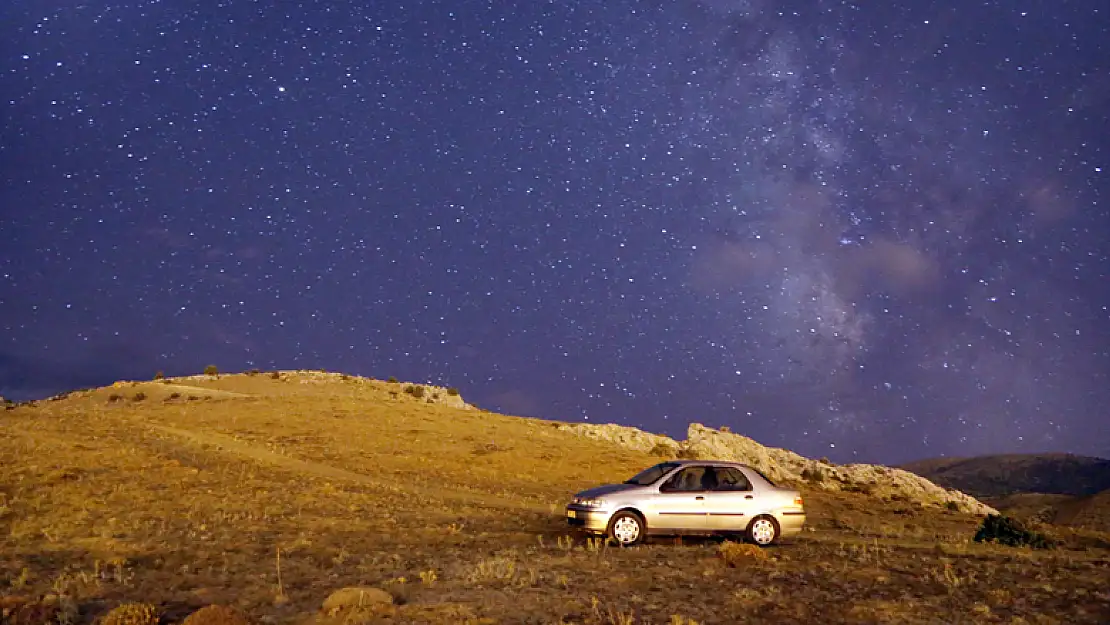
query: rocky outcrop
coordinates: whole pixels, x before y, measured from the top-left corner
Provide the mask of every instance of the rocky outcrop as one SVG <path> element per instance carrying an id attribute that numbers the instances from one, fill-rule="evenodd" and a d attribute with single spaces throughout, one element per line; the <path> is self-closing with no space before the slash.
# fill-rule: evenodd
<path id="1" fill-rule="evenodd" d="M 673 457 L 725 460 L 745 463 L 757 469 L 773 481 L 788 483 L 804 482 L 814 488 L 833 491 L 867 492 L 880 497 L 917 502 L 930 506 L 955 508 L 961 511 L 978 515 L 997 514 L 996 510 L 961 492 L 944 488 L 908 471 L 879 465 L 861 464 L 838 465 L 810 459 L 788 450 L 763 446 L 751 438 L 710 428 L 694 422 L 688 428 L 686 441 L 677 441 L 668 437 L 614 424 L 563 424 L 560 428 L 586 438 L 608 442 L 630 449 Z"/>

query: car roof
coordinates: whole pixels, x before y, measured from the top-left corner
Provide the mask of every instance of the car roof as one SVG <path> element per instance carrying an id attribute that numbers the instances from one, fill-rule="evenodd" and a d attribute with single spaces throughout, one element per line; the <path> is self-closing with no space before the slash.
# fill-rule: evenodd
<path id="1" fill-rule="evenodd" d="M 674 464 L 680 466 L 697 466 L 718 465 L 740 467 L 750 468 L 750 465 L 734 461 L 723 460 L 703 459 L 694 460 L 686 459 L 678 459 L 676 460 L 665 461 L 669 464 Z"/>

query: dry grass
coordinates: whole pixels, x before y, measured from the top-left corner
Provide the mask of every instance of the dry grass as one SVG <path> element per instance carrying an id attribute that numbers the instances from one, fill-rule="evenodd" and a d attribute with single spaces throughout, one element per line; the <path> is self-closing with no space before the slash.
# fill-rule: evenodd
<path id="1" fill-rule="evenodd" d="M 1110 549 L 1101 534 L 1076 535 L 1062 550 L 1039 552 L 968 543 L 978 519 L 855 494 L 805 493 L 814 531 L 765 551 L 711 539 L 662 540 L 625 550 L 572 533 L 560 515 L 566 496 L 583 487 L 624 478 L 659 458 L 612 448 L 556 430 L 548 422 L 438 406 L 396 391 L 399 385 L 353 378 L 318 382 L 294 372 L 278 375 L 231 375 L 141 383 L 72 394 L 62 400 L 0 412 L 0 591 L 5 610 L 27 615 L 49 603 L 73 622 L 91 622 L 123 603 L 149 603 L 166 623 L 178 623 L 207 604 L 224 605 L 255 623 L 334 622 L 318 612 L 323 600 L 339 588 L 373 586 L 386 590 L 395 601 L 358 614 L 367 623 L 758 623 L 1107 622 Z M 145 401 L 108 401 L 113 393 L 129 399 L 141 392 Z"/>

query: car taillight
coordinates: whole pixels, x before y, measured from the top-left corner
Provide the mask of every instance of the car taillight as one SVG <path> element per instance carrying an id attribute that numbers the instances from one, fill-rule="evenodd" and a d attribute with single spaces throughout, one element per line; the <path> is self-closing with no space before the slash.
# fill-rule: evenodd
<path id="1" fill-rule="evenodd" d="M 803 499 L 801 496 L 797 496 L 794 500 L 794 505 L 799 507 L 803 506 Z"/>

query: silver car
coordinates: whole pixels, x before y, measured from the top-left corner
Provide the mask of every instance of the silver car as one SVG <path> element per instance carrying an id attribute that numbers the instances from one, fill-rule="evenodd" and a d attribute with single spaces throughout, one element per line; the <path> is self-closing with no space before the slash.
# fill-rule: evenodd
<path id="1" fill-rule="evenodd" d="M 649 535 L 742 534 L 750 541 L 761 546 L 769 545 L 780 538 L 801 532 L 806 520 L 802 497 L 798 491 L 778 487 L 759 471 L 747 465 L 733 462 L 704 460 L 677 460 L 659 463 L 644 470 L 623 483 L 600 486 L 577 493 L 565 509 L 568 524 L 594 534 L 606 535 L 622 546 L 635 545 Z"/>

